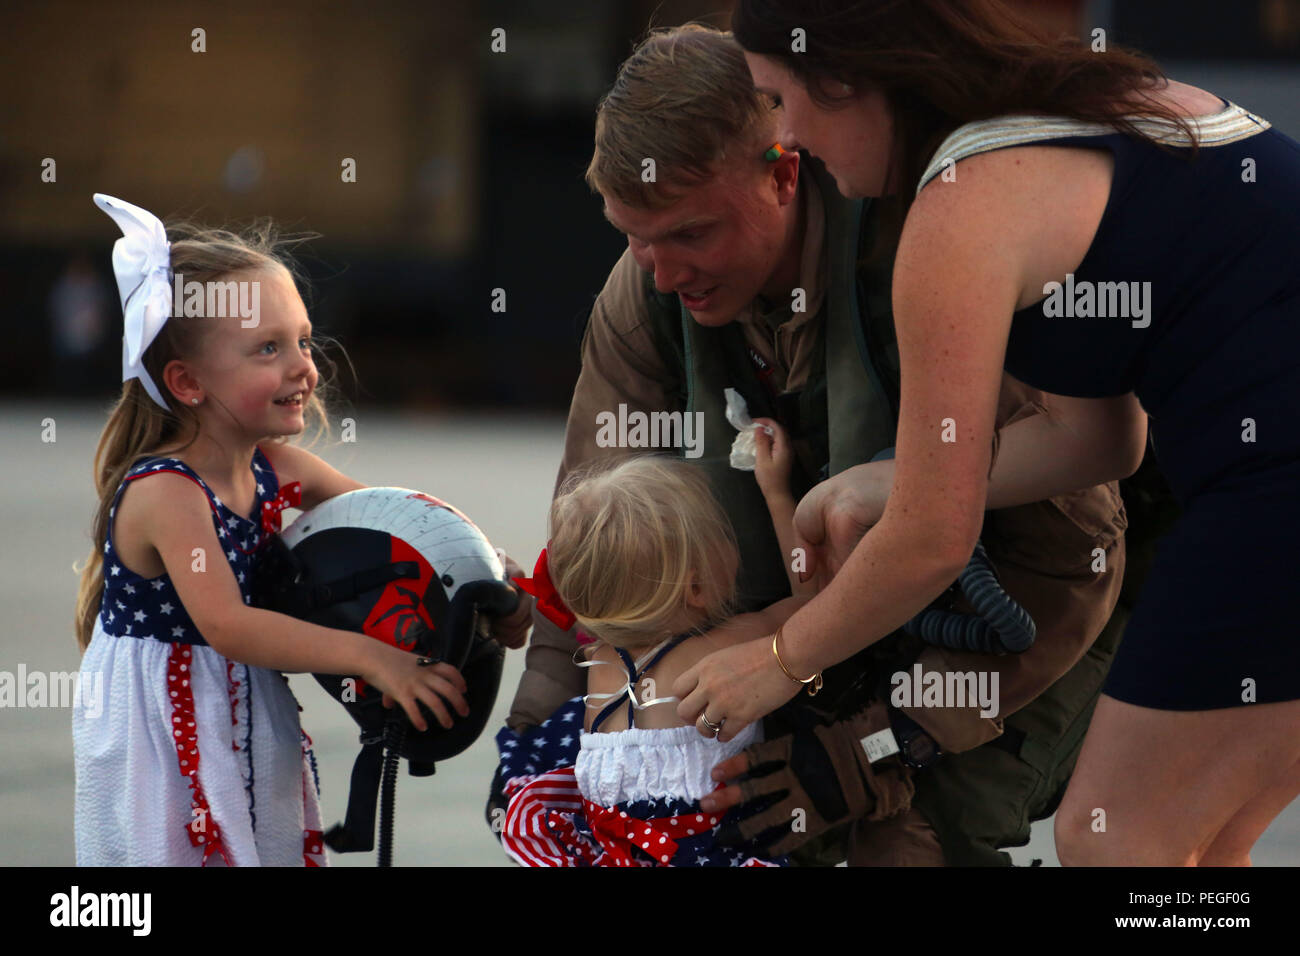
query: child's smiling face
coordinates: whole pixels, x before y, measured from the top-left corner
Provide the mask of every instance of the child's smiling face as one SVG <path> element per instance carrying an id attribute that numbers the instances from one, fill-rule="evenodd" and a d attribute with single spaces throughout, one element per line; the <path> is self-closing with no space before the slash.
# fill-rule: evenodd
<path id="1" fill-rule="evenodd" d="M 303 303 L 287 270 L 277 268 L 228 274 L 221 281 L 258 281 L 260 306 L 255 325 L 244 327 L 240 317 L 200 319 L 213 324 L 203 338 L 202 355 L 183 363 L 190 374 L 181 377 L 196 386 L 181 397 L 184 402 L 199 397 L 199 414 L 215 414 L 223 430 L 234 425 L 250 440 L 301 433 L 305 426 L 303 412 L 318 379 L 310 348 L 312 326 Z"/>

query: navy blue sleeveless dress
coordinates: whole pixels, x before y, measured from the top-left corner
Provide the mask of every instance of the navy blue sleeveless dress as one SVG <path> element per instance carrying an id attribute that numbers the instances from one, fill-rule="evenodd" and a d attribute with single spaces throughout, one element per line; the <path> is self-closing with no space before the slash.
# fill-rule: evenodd
<path id="1" fill-rule="evenodd" d="M 229 660 L 208 644 L 188 614 L 169 573 L 146 579 L 120 561 L 114 531 L 115 512 L 128 486 L 161 473 L 180 474 L 200 487 L 207 497 L 220 551 L 189 567 L 195 574 L 227 562 L 246 604 L 250 602 L 253 575 L 285 508 L 301 502 L 298 481 L 282 488 L 270 460 L 257 447 L 248 466 L 257 484 L 252 514 L 235 513 L 192 468 L 177 458 L 151 457 L 134 462 L 114 495 L 103 553 L 104 591 L 93 634 L 81 662 L 81 672 L 95 676 L 97 696 L 75 702 L 72 722 L 76 784 L 74 810 L 77 863 L 84 866 L 327 865 L 320 828 L 319 787 L 311 741 L 301 727 L 298 704 L 284 676 L 277 671 Z"/>
<path id="2" fill-rule="evenodd" d="M 921 186 L 943 168 L 944 160 L 1011 146 L 1045 145 L 1108 149 L 1116 160 L 1110 198 L 1093 243 L 1074 275 L 1044 301 L 1014 314 L 1004 365 L 1013 376 L 1046 392 L 1083 398 L 1135 394 L 1145 409 L 1157 461 L 1184 510 L 1163 540 L 1103 692 L 1134 705 L 1171 710 L 1204 710 L 1300 698 L 1300 617 L 1292 599 L 1300 572 L 1300 145 L 1233 103 L 1219 113 L 1192 120 L 1202 147 L 1192 160 L 1187 137 L 1153 121 L 1140 124 L 1160 136 L 1169 150 L 1097 125 L 1039 117 L 1011 117 L 963 126 L 941 147 Z"/>

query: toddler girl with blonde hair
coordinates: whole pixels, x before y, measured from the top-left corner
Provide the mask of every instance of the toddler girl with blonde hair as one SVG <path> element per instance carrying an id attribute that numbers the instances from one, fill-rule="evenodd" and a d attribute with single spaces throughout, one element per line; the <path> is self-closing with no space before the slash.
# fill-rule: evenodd
<path id="1" fill-rule="evenodd" d="M 682 721 L 673 706 L 677 698 L 659 694 L 704 656 L 731 645 L 770 636 L 810 595 L 791 574 L 794 596 L 757 612 L 732 615 L 739 558 L 733 530 L 700 469 L 682 460 L 653 455 L 587 468 L 568 477 L 551 506 L 549 542 L 534 577 L 542 608 L 567 629 L 574 621 L 589 637 L 580 666 L 589 668 L 588 693 L 567 703 L 539 727 L 518 735 L 506 729 L 499 735 L 508 803 L 502 845 L 517 862 L 535 866 L 776 865 L 741 849 L 720 846 L 714 840 L 723 815 L 703 813 L 697 802 L 718 786 L 711 778 L 711 768 L 761 739 L 757 722 L 725 743 Z M 761 482 L 783 549 L 790 543 L 793 502 L 767 472 L 788 466 L 788 456 L 760 455 Z"/>

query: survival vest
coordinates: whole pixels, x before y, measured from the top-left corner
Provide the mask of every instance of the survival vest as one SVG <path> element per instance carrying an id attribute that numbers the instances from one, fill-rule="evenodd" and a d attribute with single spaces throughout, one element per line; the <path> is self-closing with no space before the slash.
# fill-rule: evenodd
<path id="1" fill-rule="evenodd" d="M 788 430 L 796 455 L 790 483 L 796 500 L 817 482 L 872 458 L 895 443 L 899 394 L 898 358 L 889 297 L 891 261 L 859 265 L 859 254 L 870 247 L 877 224 L 868 201 L 844 199 L 820 162 L 803 155 L 825 207 L 827 272 L 821 308 L 804 333 L 816 335 L 808 381 L 801 390 L 776 396 L 764 385 L 760 357 L 753 355 L 738 322 L 711 328 L 697 324 L 675 294 L 657 292 L 651 274 L 645 276 L 645 293 L 657 344 L 668 370 L 683 372 L 675 384 L 680 406 L 687 414 L 703 412 L 702 456 L 689 460 L 706 471 L 715 494 L 731 521 L 743 559 L 737 583 L 740 610 L 754 610 L 790 595 L 780 551 L 762 494 L 752 474 L 730 468 L 729 453 L 736 431 L 726 420 L 724 389 L 735 388 L 745 399 L 752 417 L 772 417 Z"/>

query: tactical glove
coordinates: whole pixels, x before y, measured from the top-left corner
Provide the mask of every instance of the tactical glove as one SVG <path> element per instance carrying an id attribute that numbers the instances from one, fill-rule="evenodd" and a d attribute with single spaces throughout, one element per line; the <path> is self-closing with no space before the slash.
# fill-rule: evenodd
<path id="1" fill-rule="evenodd" d="M 717 840 L 728 845 L 743 844 L 770 858 L 785 855 L 830 829 L 853 820 L 882 820 L 909 809 L 914 792 L 911 768 L 904 765 L 898 754 L 880 755 L 893 749 L 889 713 L 884 701 L 876 701 L 852 716 L 832 724 L 802 730 L 747 748 L 751 769 L 737 780 L 744 802 L 736 812 L 749 815 L 723 826 Z"/>

